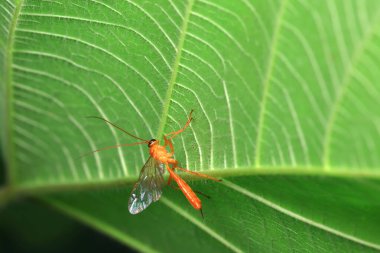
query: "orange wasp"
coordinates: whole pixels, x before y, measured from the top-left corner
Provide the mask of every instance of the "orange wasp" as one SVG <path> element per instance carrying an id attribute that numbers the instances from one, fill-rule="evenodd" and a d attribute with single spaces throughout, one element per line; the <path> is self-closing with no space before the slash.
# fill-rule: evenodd
<path id="1" fill-rule="evenodd" d="M 193 110 L 192 110 L 185 125 L 179 130 L 164 135 L 164 145 L 160 145 L 159 141 L 155 139 L 145 140 L 134 135 L 128 132 L 111 122 L 103 118 L 95 116 L 89 117 L 102 120 L 132 137 L 142 141 L 129 144 L 121 144 L 100 149 L 93 151 L 93 153 L 112 148 L 116 148 L 124 146 L 129 146 L 143 144 L 148 144 L 150 156 L 141 170 L 138 181 L 135 184 L 133 188 L 129 199 L 128 206 L 129 212 L 132 214 L 136 214 L 141 212 L 147 208 L 151 203 L 159 200 L 162 194 L 162 188 L 164 184 L 163 174 L 165 173 L 165 168 L 169 173 L 168 183 L 169 187 L 171 182 L 173 179 L 190 203 L 197 211 L 199 209 L 203 218 L 202 206 L 201 201 L 188 184 L 179 176 L 175 172 L 175 170 L 180 170 L 193 175 L 216 181 L 222 181 L 204 174 L 178 167 L 178 161 L 173 158 L 174 153 L 174 149 L 172 141 L 173 138 L 184 131 L 189 125 L 193 118 L 192 117 Z M 168 152 L 167 147 L 169 147 L 170 152 Z"/>

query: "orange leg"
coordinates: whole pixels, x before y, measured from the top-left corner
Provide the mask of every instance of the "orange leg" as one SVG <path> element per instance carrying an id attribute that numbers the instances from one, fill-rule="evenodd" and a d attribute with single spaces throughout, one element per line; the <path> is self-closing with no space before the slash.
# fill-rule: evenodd
<path id="1" fill-rule="evenodd" d="M 178 163 L 177 161 L 173 159 L 173 162 L 168 162 L 172 164 L 172 166 L 173 170 L 178 169 L 185 172 L 196 176 L 205 178 L 211 180 L 219 182 L 223 180 L 219 179 L 209 176 L 208 175 L 197 172 L 191 171 L 183 168 L 177 167 Z M 168 154 L 173 155 L 174 153 L 174 148 L 172 143 L 171 140 L 166 138 L 166 136 L 164 136 L 165 144 L 164 146 L 170 145 L 169 146 L 171 152 Z M 170 177 L 169 178 L 170 180 Z"/>
<path id="2" fill-rule="evenodd" d="M 170 176 L 169 176 L 167 184 L 169 186 L 171 186 L 172 177 Z"/>
<path id="3" fill-rule="evenodd" d="M 164 147 L 168 146 L 169 144 L 170 152 L 169 154 L 172 155 L 170 156 L 174 155 L 174 147 L 171 141 L 171 140 L 166 138 L 166 135 L 164 135 L 164 140 L 165 142 Z"/>
<path id="4" fill-rule="evenodd" d="M 193 118 L 192 117 L 193 110 L 192 109 L 189 115 L 188 119 L 185 125 L 180 129 L 176 131 L 169 133 L 164 136 L 165 139 L 170 140 L 176 136 L 177 135 L 181 133 L 188 127 L 190 123 Z"/>
<path id="5" fill-rule="evenodd" d="M 215 178 L 202 173 L 192 171 L 182 168 L 174 166 L 173 165 L 173 169 L 178 169 L 185 172 L 196 176 L 205 178 L 211 180 L 219 182 L 220 182 L 223 180 Z"/>

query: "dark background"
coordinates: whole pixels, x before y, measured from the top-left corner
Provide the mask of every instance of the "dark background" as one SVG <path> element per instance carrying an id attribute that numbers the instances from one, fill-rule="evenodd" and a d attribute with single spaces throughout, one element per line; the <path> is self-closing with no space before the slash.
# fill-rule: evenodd
<path id="1" fill-rule="evenodd" d="M 53 208 L 33 198 L 26 199 L 17 199 L 2 206 L 0 202 L 0 253 L 42 253 L 91 252 L 93 253 L 100 252 L 137 252 L 129 248 L 110 238 L 105 236 L 94 230 L 61 213 Z M 0 187 L 4 185 L 5 181 L 5 166 L 3 157 L 0 156 Z"/>

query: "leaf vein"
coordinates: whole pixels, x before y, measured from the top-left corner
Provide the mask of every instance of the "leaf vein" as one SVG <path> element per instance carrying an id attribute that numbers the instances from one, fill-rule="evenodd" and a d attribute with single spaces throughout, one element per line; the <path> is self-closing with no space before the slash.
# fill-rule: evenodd
<path id="1" fill-rule="evenodd" d="M 260 106 L 260 109 L 258 123 L 258 128 L 256 140 L 255 163 L 256 167 L 260 167 L 261 146 L 264 127 L 266 104 L 269 92 L 269 89 L 272 72 L 274 68 L 275 53 L 279 36 L 282 19 L 285 11 L 287 0 L 283 0 L 275 22 L 275 28 L 270 48 L 268 64 L 264 80 L 263 81 L 263 90 L 264 88 L 262 99 Z"/>
<path id="2" fill-rule="evenodd" d="M 336 229 L 330 227 L 318 222 L 312 220 L 285 208 L 269 200 L 250 191 L 244 188 L 229 181 L 225 180 L 221 183 L 227 187 L 232 189 L 253 199 L 265 205 L 293 218 L 300 221 L 312 226 L 316 227 L 327 232 L 335 235 L 340 237 L 365 246 L 379 250 L 380 250 L 380 245 L 369 242 L 351 235 L 345 233 Z"/>

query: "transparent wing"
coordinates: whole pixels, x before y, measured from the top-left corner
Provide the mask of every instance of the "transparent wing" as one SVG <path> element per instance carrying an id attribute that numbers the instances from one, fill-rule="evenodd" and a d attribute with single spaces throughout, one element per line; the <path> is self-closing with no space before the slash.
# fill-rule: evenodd
<path id="1" fill-rule="evenodd" d="M 128 206 L 129 211 L 131 214 L 135 214 L 139 213 L 145 209 L 153 202 L 157 201 L 161 196 L 162 192 L 162 188 L 164 184 L 163 174 L 164 172 L 162 163 L 157 162 L 154 158 L 150 157 L 149 158 L 141 170 L 139 178 L 133 188 L 129 199 Z"/>

